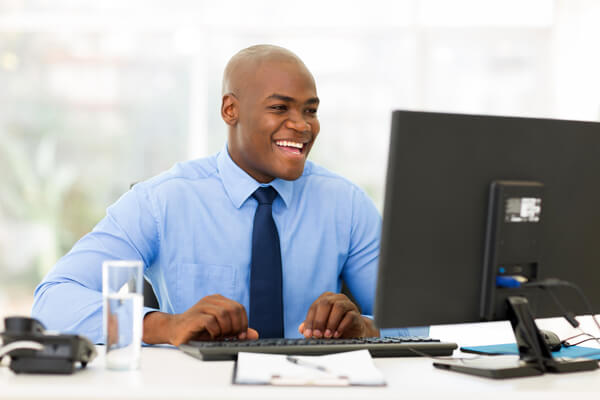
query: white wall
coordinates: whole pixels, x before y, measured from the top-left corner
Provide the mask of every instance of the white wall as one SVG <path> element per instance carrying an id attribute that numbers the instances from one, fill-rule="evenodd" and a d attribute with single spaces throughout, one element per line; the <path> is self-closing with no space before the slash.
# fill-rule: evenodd
<path id="1" fill-rule="evenodd" d="M 0 305 L 0 313 L 27 312 L 35 285 L 59 257 L 102 216 L 105 208 L 133 183 L 170 167 L 177 160 L 203 156 L 219 150 L 225 141 L 225 127 L 219 116 L 220 82 L 225 62 L 239 49 L 257 43 L 275 43 L 289 48 L 302 57 L 317 79 L 322 131 L 311 158 L 365 187 L 380 208 L 382 204 L 391 109 L 402 108 L 423 110 L 600 120 L 600 1 L 590 0 L 484 0 L 308 1 L 292 3 L 265 1 L 170 1 L 74 0 L 0 1 L 0 165 Z"/>

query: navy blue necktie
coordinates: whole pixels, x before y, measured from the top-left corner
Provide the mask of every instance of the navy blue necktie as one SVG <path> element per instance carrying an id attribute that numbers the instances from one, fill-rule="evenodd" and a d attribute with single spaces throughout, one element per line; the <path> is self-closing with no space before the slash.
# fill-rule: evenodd
<path id="1" fill-rule="evenodd" d="M 259 202 L 255 213 L 252 237 L 252 252 L 250 280 L 250 327 L 257 330 L 261 338 L 284 338 L 283 317 L 282 278 L 282 267 L 279 236 L 272 215 L 272 204 L 278 193 L 271 186 L 258 188 L 252 195 Z"/>

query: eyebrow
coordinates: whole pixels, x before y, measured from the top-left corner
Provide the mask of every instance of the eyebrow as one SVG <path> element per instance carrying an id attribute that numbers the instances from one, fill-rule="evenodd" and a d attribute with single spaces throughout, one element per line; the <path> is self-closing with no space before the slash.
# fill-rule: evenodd
<path id="1" fill-rule="evenodd" d="M 292 97 L 275 93 L 267 97 L 267 99 L 275 99 L 287 102 L 295 102 L 296 100 Z M 319 104 L 320 101 L 318 97 L 313 97 L 304 102 L 306 103 L 304 104 Z"/>

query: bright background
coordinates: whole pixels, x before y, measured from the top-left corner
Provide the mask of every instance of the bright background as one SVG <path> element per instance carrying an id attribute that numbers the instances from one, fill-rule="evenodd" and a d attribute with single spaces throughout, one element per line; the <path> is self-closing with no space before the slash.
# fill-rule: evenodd
<path id="1" fill-rule="evenodd" d="M 390 1 L 306 0 L 302 2 L 165 0 L 0 0 L 0 315 L 29 314 L 34 287 L 58 259 L 102 218 L 106 208 L 134 183 L 168 169 L 177 161 L 209 155 L 223 148 L 226 130 L 219 113 L 222 71 L 229 58 L 240 49 L 258 43 L 275 43 L 297 52 L 314 74 L 320 99 L 321 134 L 310 158 L 364 187 L 381 210 L 383 196 L 391 110 L 399 108 L 421 110 L 600 120 L 600 0 L 394 0 Z"/>

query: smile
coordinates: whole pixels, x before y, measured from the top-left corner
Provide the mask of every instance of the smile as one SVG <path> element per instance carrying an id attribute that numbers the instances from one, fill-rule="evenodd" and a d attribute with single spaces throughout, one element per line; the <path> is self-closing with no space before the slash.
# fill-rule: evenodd
<path id="1" fill-rule="evenodd" d="M 285 151 L 286 151 L 297 154 L 302 154 L 303 149 L 305 145 L 304 143 L 294 141 L 284 140 L 278 140 L 274 142 L 278 147 Z"/>

